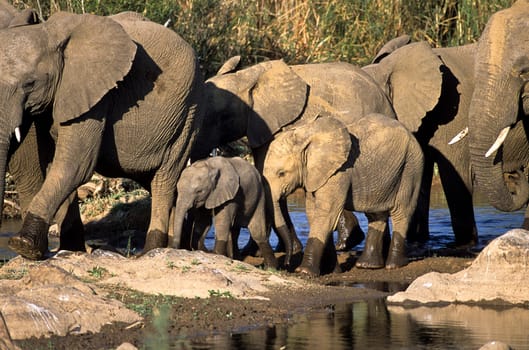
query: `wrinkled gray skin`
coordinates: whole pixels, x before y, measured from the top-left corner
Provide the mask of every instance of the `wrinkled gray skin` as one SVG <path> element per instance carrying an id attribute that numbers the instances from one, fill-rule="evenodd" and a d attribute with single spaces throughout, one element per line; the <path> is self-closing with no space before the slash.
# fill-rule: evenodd
<path id="1" fill-rule="evenodd" d="M 52 122 L 50 134 L 54 137 L 55 153 L 43 183 L 29 205 L 20 232 L 9 241 L 10 248 L 27 258 L 42 259 L 47 251 L 47 233 L 48 227 L 59 206 L 81 184 L 89 180 L 94 170 L 105 176 L 131 178 L 150 190 L 152 197 L 151 219 L 144 250 L 166 246 L 170 211 L 175 200 L 176 181 L 190 153 L 197 126 L 202 120 L 197 108 L 201 101 L 202 85 L 195 54 L 188 44 L 172 31 L 152 22 L 139 20 L 139 16 L 124 14 L 111 18 L 88 15 L 56 13 L 46 23 L 30 26 L 10 28 L 0 31 L 0 94 L 4 95 L 1 100 L 7 107 L 0 107 L 0 122 L 4 127 L 0 135 L 0 195 L 3 199 L 4 179 L 9 146 L 14 143 L 15 128 L 21 126 L 24 138 L 25 126 L 34 120 L 48 120 Z M 18 64 L 13 66 L 13 56 Z"/>
<path id="2" fill-rule="evenodd" d="M 235 57 L 226 62 L 217 75 L 209 79 L 206 84 L 207 110 L 203 127 L 200 132 L 193 153 L 194 160 L 207 157 L 213 148 L 246 136 L 252 149 L 256 167 L 261 172 L 268 145 L 281 128 L 295 123 L 300 120 L 313 118 L 320 110 L 332 112 L 346 123 L 351 123 L 367 113 L 381 113 L 394 118 L 393 109 L 387 97 L 371 77 L 358 67 L 345 63 L 328 63 L 288 66 L 282 60 L 264 62 L 247 68 L 236 71 L 239 60 Z M 296 236 L 286 208 L 286 200 L 280 202 L 286 219 L 285 227 L 275 227 L 281 238 L 290 234 L 294 252 L 301 250 L 301 244 Z M 363 234 L 356 224 L 356 234 L 363 238 Z M 288 230 L 288 234 L 282 231 Z"/>
<path id="3" fill-rule="evenodd" d="M 421 192 L 419 200 L 417 221 L 408 234 L 408 241 L 423 243 L 429 239 L 428 220 L 428 213 L 434 162 L 438 165 L 439 173 L 451 215 L 452 225 L 456 244 L 460 246 L 477 244 L 477 231 L 474 215 L 472 197 L 474 190 L 470 165 L 469 142 L 467 137 L 454 144 L 448 144 L 452 139 L 468 126 L 468 113 L 474 86 L 473 74 L 476 45 L 469 45 L 449 48 L 431 49 L 425 42 L 408 44 L 398 38 L 399 43 L 390 50 L 384 50 L 374 59 L 375 63 L 363 68 L 377 80 L 381 86 L 391 98 L 398 120 L 415 135 L 423 149 L 425 158 L 425 167 Z"/>
<path id="4" fill-rule="evenodd" d="M 469 110 L 469 128 L 471 161 L 478 186 L 488 197 L 491 204 L 502 211 L 511 211 L 519 209 L 527 203 L 529 196 L 529 186 L 521 168 L 526 168 L 529 161 L 529 144 L 527 134 L 527 116 L 529 116 L 529 0 L 518 0 L 512 7 L 496 13 L 491 17 L 477 44 L 476 63 L 474 72 L 476 85 Z M 487 157 L 485 155 L 498 137 L 501 131 L 506 128 L 509 132 L 502 146 Z M 524 228 L 529 228 L 529 219 L 526 211 Z"/>
<path id="5" fill-rule="evenodd" d="M 21 11 L 18 10 L 5 0 L 0 0 L 0 29 L 11 27 L 28 25 L 31 24 L 35 24 L 39 22 L 38 16 L 35 10 L 31 9 L 25 9 Z"/>
<path id="6" fill-rule="evenodd" d="M 23 218 L 33 197 L 38 191 L 44 180 L 47 166 L 51 163 L 55 147 L 50 131 L 52 121 L 51 117 L 43 117 L 33 121 L 27 119 L 21 128 L 25 131 L 21 133 L 26 135 L 20 144 L 12 141 L 12 146 L 8 156 L 8 169 L 16 185 Z M 55 216 L 55 221 L 58 225 L 58 230 L 62 237 L 59 248 L 60 249 L 85 251 L 83 227 L 79 213 L 77 198 L 74 191 L 59 209 Z M 10 4 L 4 1 L 0 1 L 0 29 L 40 23 L 37 14 L 32 8 L 19 11 Z"/>
<path id="7" fill-rule="evenodd" d="M 368 219 L 369 225 L 364 251 L 356 263 L 359 268 L 397 268 L 407 264 L 405 240 L 407 230 L 413 215 L 418 198 L 423 167 L 423 157 L 421 149 L 414 137 L 399 122 L 378 114 L 370 114 L 347 126 L 336 118 L 324 116 L 280 133 L 271 143 L 264 162 L 264 175 L 270 187 L 275 213 L 274 219 L 276 226 L 284 225 L 278 202 L 300 187 L 305 190 L 306 210 L 310 231 L 302 263 L 296 271 L 312 275 L 320 275 L 320 265 L 333 261 L 336 265 L 336 257 L 323 257 L 326 244 L 329 240 L 342 210 L 365 212 Z M 387 260 L 383 255 L 383 237 L 389 216 L 392 216 L 393 232 Z"/>
<path id="8" fill-rule="evenodd" d="M 265 195 L 260 174 L 253 165 L 241 158 L 213 157 L 195 162 L 183 170 L 177 185 L 178 196 L 175 211 L 175 231 L 172 245 L 175 249 L 180 247 L 182 235 L 182 228 L 186 214 L 190 210 L 194 210 L 194 227 L 192 239 L 199 239 L 199 247 L 192 245 L 193 248 L 205 249 L 203 242 L 208 231 L 213 217 L 215 225 L 215 240 L 214 253 L 236 258 L 238 250 L 237 244 L 240 228 L 247 227 L 251 236 L 257 243 L 264 258 L 264 262 L 267 267 L 277 268 L 277 262 L 268 240 L 270 229 L 266 216 L 265 205 Z"/>

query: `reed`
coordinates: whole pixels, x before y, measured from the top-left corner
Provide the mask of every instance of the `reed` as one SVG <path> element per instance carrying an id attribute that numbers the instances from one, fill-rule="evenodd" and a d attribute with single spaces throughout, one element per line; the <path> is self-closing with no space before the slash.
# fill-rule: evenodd
<path id="1" fill-rule="evenodd" d="M 512 4 L 514 0 L 441 0 L 421 1 L 399 0 L 227 0 L 13 0 L 18 7 L 30 6 L 38 9 L 44 19 L 52 13 L 61 10 L 79 13 L 91 13 L 106 15 L 128 10 L 140 12 L 156 22 L 164 23 L 171 18 L 171 27 L 193 45 L 202 62 L 205 75 L 210 77 L 227 58 L 237 54 L 242 55 L 244 66 L 268 59 L 282 58 L 291 64 L 341 60 L 361 65 L 367 64 L 385 42 L 401 34 L 409 34 L 415 40 L 425 40 L 435 47 L 460 45 L 476 41 L 491 14 Z"/>

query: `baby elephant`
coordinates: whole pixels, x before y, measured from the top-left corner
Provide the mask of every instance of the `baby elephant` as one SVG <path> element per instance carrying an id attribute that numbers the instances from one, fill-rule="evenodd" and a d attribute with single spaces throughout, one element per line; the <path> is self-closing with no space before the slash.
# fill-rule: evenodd
<path id="1" fill-rule="evenodd" d="M 277 268 L 277 261 L 269 242 L 270 225 L 267 223 L 265 209 L 265 196 L 262 183 L 261 176 L 253 165 L 241 158 L 212 157 L 194 163 L 182 171 L 177 187 L 178 194 L 175 212 L 175 230 L 173 244 L 173 248 L 179 248 L 182 237 L 182 226 L 187 212 L 192 210 L 194 218 L 193 238 L 199 236 L 202 242 L 211 225 L 212 217 L 214 216 L 216 236 L 214 249 L 214 253 L 232 257 L 238 249 L 237 244 L 240 228 L 246 227 L 261 250 L 266 267 Z"/>
<path id="2" fill-rule="evenodd" d="M 333 231 L 343 210 L 365 212 L 369 222 L 365 248 L 355 266 L 362 268 L 396 268 L 406 265 L 405 236 L 417 203 L 423 168 L 423 154 L 415 138 L 397 121 L 379 114 L 370 114 L 346 126 L 339 120 L 330 116 L 323 116 L 280 133 L 271 143 L 265 161 L 263 174 L 269 184 L 274 207 L 274 220 L 277 228 L 285 224 L 278 202 L 299 187 L 306 191 L 306 212 L 310 228 L 309 236 L 302 263 L 297 271 L 313 275 L 319 275 L 325 245 L 331 242 Z M 392 220 L 393 232 L 387 260 L 383 256 L 383 238 L 389 216 Z M 330 265 L 336 265 L 336 253 L 331 261 L 324 261 Z"/>

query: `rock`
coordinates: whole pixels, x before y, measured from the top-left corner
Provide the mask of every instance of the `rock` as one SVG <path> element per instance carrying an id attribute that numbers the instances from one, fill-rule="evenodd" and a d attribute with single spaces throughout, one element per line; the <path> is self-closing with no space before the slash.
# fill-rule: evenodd
<path id="1" fill-rule="evenodd" d="M 447 274 L 432 272 L 418 278 L 404 291 L 388 297 L 388 303 L 392 304 L 399 303 L 451 303 L 485 302 L 491 304 L 521 304 L 529 302 L 529 285 L 527 281 L 529 274 L 529 231 L 521 229 L 513 229 L 489 243 L 470 266 L 466 269 L 454 274 Z"/>
<path id="2" fill-rule="evenodd" d="M 0 314 L 0 350 L 19 350 L 20 348 L 13 344 L 12 339 L 4 319 L 1 313 Z"/>
<path id="3" fill-rule="evenodd" d="M 98 332 L 103 324 L 121 322 L 126 326 L 142 320 L 140 316 L 127 308 L 120 301 L 105 297 L 109 286 L 117 285 L 122 289 L 131 289 L 150 294 L 161 294 L 192 298 L 199 297 L 209 297 L 213 293 L 225 293 L 238 298 L 265 298 L 261 295 L 269 290 L 268 286 L 296 286 L 297 282 L 294 278 L 284 279 L 272 272 L 259 269 L 251 265 L 222 256 L 195 251 L 167 249 L 154 249 L 141 257 L 133 258 L 126 258 L 117 253 L 100 250 L 96 250 L 91 254 L 76 252 L 59 251 L 55 256 L 44 261 L 31 261 L 18 256 L 0 268 L 0 311 L 4 316 L 12 338 L 17 339 L 55 335 L 79 334 L 89 332 Z"/>
<path id="4" fill-rule="evenodd" d="M 512 348 L 508 345 L 502 342 L 498 341 L 492 341 L 490 342 L 489 342 L 480 348 L 479 350 L 511 350 Z"/>
<path id="5" fill-rule="evenodd" d="M 116 350 L 137 350 L 138 348 L 131 344 L 127 342 L 126 342 L 124 343 L 122 343 L 118 348 L 117 346 Z"/>

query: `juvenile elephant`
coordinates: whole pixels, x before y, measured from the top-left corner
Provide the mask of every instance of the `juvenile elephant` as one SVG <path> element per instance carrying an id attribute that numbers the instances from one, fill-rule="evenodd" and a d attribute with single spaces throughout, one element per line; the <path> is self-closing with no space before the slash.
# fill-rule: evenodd
<path id="1" fill-rule="evenodd" d="M 256 242 L 263 256 L 265 265 L 269 267 L 277 268 L 277 262 L 269 242 L 270 227 L 267 222 L 265 208 L 265 196 L 260 174 L 253 165 L 241 158 L 237 157 L 230 158 L 217 156 L 198 161 L 183 170 L 177 185 L 178 195 L 175 212 L 175 232 L 172 246 L 179 249 L 182 236 L 182 227 L 185 215 L 190 210 L 194 210 L 194 224 L 192 240 L 196 237 L 200 239 L 200 248 L 204 249 L 203 241 L 210 227 L 212 218 L 214 216 L 215 230 L 215 240 L 214 253 L 234 258 L 238 250 L 237 243 L 240 227 L 247 227 L 251 236 Z"/>
<path id="2" fill-rule="evenodd" d="M 285 225 L 277 203 L 298 188 L 303 188 L 306 193 L 306 210 L 310 231 L 302 263 L 297 271 L 313 275 L 319 275 L 325 245 L 331 242 L 332 233 L 342 210 L 366 212 L 369 224 L 364 250 L 356 265 L 362 268 L 397 268 L 407 264 L 405 241 L 407 230 L 417 203 L 422 175 L 423 155 L 420 146 L 412 135 L 399 122 L 378 114 L 370 114 L 346 126 L 341 121 L 330 116 L 319 117 L 313 121 L 300 124 L 280 133 L 271 143 L 264 162 L 264 176 L 270 188 L 275 212 L 274 220 L 277 226 Z M 392 219 L 393 232 L 387 260 L 383 258 L 383 237 L 389 215 Z M 332 261 L 336 265 L 336 254 Z"/>
<path id="3" fill-rule="evenodd" d="M 48 248 L 47 237 L 48 227 L 59 206 L 81 184 L 89 180 L 94 170 L 108 177 L 127 177 L 137 181 L 151 192 L 152 198 L 151 220 L 144 250 L 166 246 L 170 211 L 175 200 L 176 181 L 189 155 L 201 117 L 197 106 L 201 104 L 203 86 L 195 54 L 191 47 L 170 29 L 127 13 L 113 18 L 88 15 L 57 13 L 41 24 L 0 30 L 0 93 L 4 107 L 0 107 L 0 123 L 4 126 L 0 133 L 0 196 L 3 200 L 5 171 L 10 146 L 16 147 L 13 135 L 24 140 L 32 122 L 46 121 L 51 125 L 49 135 L 53 136 L 54 155 L 43 183 L 29 205 L 21 230 L 9 242 L 10 248 L 27 258 L 38 259 L 43 258 Z"/>
<path id="4" fill-rule="evenodd" d="M 281 60 L 269 61 L 238 70 L 239 56 L 227 61 L 215 76 L 206 81 L 207 109 L 203 125 L 197 138 L 192 158 L 197 159 L 207 157 L 213 148 L 246 136 L 254 157 L 256 167 L 261 173 L 268 145 L 283 127 L 294 124 L 301 120 L 314 117 L 321 110 L 331 111 L 347 124 L 369 113 L 380 113 L 394 119 L 393 107 L 385 94 L 373 79 L 359 67 L 341 62 L 289 66 Z M 280 237 L 291 235 L 295 250 L 301 249 L 301 244 L 296 236 L 286 208 L 286 201 L 282 200 L 281 204 L 285 218 L 285 227 L 274 227 Z M 354 215 L 348 215 L 349 219 L 356 222 L 350 225 L 357 228 L 356 233 L 363 238 L 363 232 L 359 228 Z"/>

